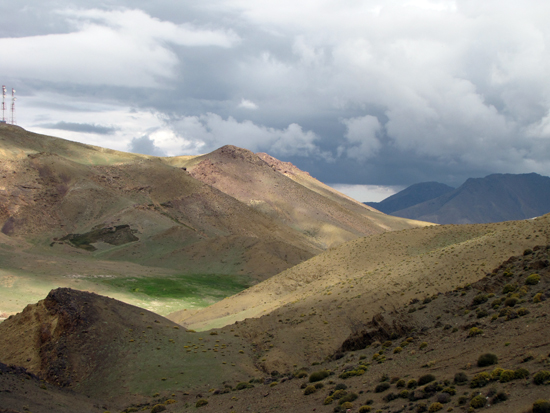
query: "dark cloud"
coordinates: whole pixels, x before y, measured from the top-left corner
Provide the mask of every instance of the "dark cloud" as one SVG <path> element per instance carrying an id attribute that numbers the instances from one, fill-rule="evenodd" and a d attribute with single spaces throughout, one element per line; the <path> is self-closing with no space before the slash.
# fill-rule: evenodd
<path id="1" fill-rule="evenodd" d="M 412 0 L 348 2 L 318 2 L 231 0 L 200 2 L 105 0 L 100 2 L 79 0 L 29 0 L 23 5 L 10 1 L 0 4 L 0 48 L 8 58 L 0 61 L 0 78 L 19 91 L 18 120 L 22 126 L 37 125 L 69 132 L 62 137 L 139 153 L 175 155 L 203 153 L 231 143 L 288 160 L 325 182 L 379 185 L 406 185 L 423 181 L 440 181 L 457 187 L 467 178 L 497 172 L 550 174 L 550 83 L 549 26 L 543 16 L 550 15 L 550 3 L 527 0 L 520 7 L 512 0 L 487 0 L 481 3 L 446 0 Z"/>
<path id="2" fill-rule="evenodd" d="M 155 146 L 154 142 L 149 136 L 143 136 L 139 138 L 133 138 L 130 143 L 129 148 L 129 152 L 147 155 L 160 156 L 166 156 L 166 153 L 161 149 Z"/>
<path id="3" fill-rule="evenodd" d="M 65 122 L 61 121 L 53 124 L 42 124 L 37 126 L 49 129 L 54 129 L 70 131 L 87 133 L 91 133 L 103 135 L 108 135 L 113 134 L 119 129 L 111 126 L 104 126 L 95 124 L 77 123 Z"/>

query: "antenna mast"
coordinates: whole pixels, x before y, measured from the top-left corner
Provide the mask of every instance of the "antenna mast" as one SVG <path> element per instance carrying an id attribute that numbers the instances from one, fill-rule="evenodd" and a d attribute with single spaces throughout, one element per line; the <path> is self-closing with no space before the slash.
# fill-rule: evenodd
<path id="1" fill-rule="evenodd" d="M 5 111 L 6 107 L 5 108 L 6 90 L 6 86 L 4 85 L 2 85 L 2 123 L 6 123 L 5 115 Z"/>
<path id="2" fill-rule="evenodd" d="M 11 124 L 14 125 L 16 124 L 15 115 L 15 103 L 16 99 L 15 94 L 15 89 L 12 88 L 12 94 L 11 113 Z"/>

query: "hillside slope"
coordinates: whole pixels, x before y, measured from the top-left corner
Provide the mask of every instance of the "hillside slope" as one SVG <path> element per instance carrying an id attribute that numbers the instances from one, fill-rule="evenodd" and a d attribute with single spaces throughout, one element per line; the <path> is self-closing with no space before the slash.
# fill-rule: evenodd
<path id="1" fill-rule="evenodd" d="M 196 312 L 177 312 L 167 317 L 192 329 L 209 329 L 239 322 L 233 328 L 252 340 L 261 340 L 265 331 L 269 332 L 274 349 L 265 353 L 266 369 L 284 369 L 293 364 L 312 363 L 325 354 L 335 351 L 342 336 L 347 336 L 378 312 L 402 305 L 413 299 L 420 299 L 476 281 L 509 256 L 520 254 L 525 249 L 543 243 L 550 243 L 550 214 L 534 220 L 516 221 L 491 224 L 436 226 L 388 233 L 358 239 L 329 250 L 242 292 Z"/>
<path id="2" fill-rule="evenodd" d="M 396 216 L 422 220 L 442 224 L 486 223 L 530 218 L 543 215 L 550 212 L 550 178 L 534 173 L 528 174 L 494 174 L 483 178 L 469 179 L 458 188 L 439 197 L 407 208 L 392 212 Z"/>

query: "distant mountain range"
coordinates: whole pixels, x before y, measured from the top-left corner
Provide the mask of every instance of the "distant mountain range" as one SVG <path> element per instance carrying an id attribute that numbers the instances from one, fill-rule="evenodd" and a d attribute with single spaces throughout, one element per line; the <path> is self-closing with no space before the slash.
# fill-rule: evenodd
<path id="1" fill-rule="evenodd" d="M 462 185 L 454 190 L 446 185 L 433 182 L 415 184 L 379 203 L 368 203 L 368 205 L 395 216 L 431 222 L 441 224 L 459 224 L 486 223 L 533 218 L 550 212 L 550 178 L 534 173 L 527 174 L 493 174 L 483 178 L 470 178 Z"/>

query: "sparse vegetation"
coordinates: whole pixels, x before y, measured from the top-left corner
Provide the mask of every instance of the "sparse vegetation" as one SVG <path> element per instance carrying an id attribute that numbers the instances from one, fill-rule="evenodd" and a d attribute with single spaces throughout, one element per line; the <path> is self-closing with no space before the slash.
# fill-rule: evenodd
<path id="1" fill-rule="evenodd" d="M 533 376 L 533 380 L 534 384 L 539 385 L 543 385 L 550 384 L 550 371 L 542 370 L 538 372 Z"/>
<path id="2" fill-rule="evenodd" d="M 323 380 L 329 376 L 330 375 L 330 371 L 326 370 L 322 370 L 314 372 L 309 376 L 309 382 L 314 383 L 312 382 L 317 382 Z"/>
<path id="3" fill-rule="evenodd" d="M 536 285 L 540 282 L 540 278 L 541 278 L 539 274 L 530 274 L 525 280 L 525 285 Z"/>
<path id="4" fill-rule="evenodd" d="M 374 390 L 376 393 L 380 393 L 385 391 L 391 387 L 390 383 L 386 382 L 382 382 L 377 385 Z"/>
<path id="5" fill-rule="evenodd" d="M 481 355 L 480 355 L 477 361 L 477 366 L 480 367 L 484 367 L 496 364 L 498 363 L 498 358 L 495 354 L 491 353 L 486 353 Z"/>

